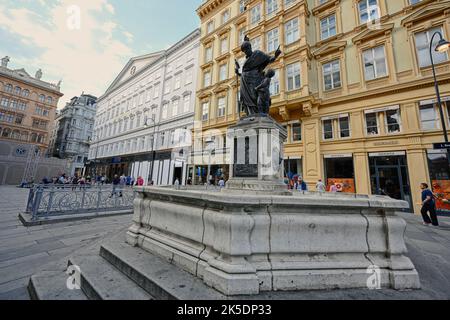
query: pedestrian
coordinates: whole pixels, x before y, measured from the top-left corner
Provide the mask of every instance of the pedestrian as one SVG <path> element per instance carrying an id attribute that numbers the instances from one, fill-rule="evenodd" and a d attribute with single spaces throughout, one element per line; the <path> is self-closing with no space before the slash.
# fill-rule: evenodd
<path id="1" fill-rule="evenodd" d="M 192 185 L 192 179 L 189 177 L 187 181 L 187 185 Z"/>
<path id="2" fill-rule="evenodd" d="M 144 184 L 144 180 L 140 175 L 137 179 L 137 185 L 139 186 L 143 186 Z"/>
<path id="3" fill-rule="evenodd" d="M 316 185 L 316 190 L 321 193 L 324 193 L 326 190 L 325 184 L 323 183 L 321 179 L 319 179 Z"/>
<path id="4" fill-rule="evenodd" d="M 178 176 L 175 180 L 174 185 L 176 189 L 179 189 L 180 185 L 180 180 L 179 182 Z"/>
<path id="5" fill-rule="evenodd" d="M 225 181 L 223 177 L 221 177 L 218 183 L 218 185 L 220 188 L 224 188 L 225 186 Z"/>
<path id="6" fill-rule="evenodd" d="M 333 193 L 337 193 L 338 191 L 336 184 L 333 183 L 330 187 L 330 188 L 329 192 Z"/>
<path id="7" fill-rule="evenodd" d="M 126 178 L 126 185 L 129 186 L 131 185 L 131 177 L 129 174 Z"/>
<path id="8" fill-rule="evenodd" d="M 439 226 L 439 224 L 436 212 L 436 203 L 434 197 L 434 195 L 430 189 L 427 183 L 422 183 L 420 187 L 422 191 L 421 196 L 422 200 L 422 204 L 421 213 L 424 221 L 423 224 L 427 226 L 433 225 L 434 226 Z"/>
<path id="9" fill-rule="evenodd" d="M 112 192 L 110 198 L 115 195 L 117 194 L 117 189 L 119 188 L 120 184 L 120 177 L 116 174 L 115 174 L 112 183 L 113 181 L 113 187 Z M 119 189 L 119 197 L 122 197 L 122 193 Z"/>
<path id="10" fill-rule="evenodd" d="M 299 191 L 308 191 L 308 189 L 307 184 L 303 181 L 302 177 L 298 177 L 298 179 L 295 185 L 295 189 Z"/>

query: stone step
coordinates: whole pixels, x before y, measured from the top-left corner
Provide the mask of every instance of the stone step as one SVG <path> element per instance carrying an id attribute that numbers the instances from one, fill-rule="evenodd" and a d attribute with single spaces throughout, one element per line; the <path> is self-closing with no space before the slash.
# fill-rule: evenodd
<path id="1" fill-rule="evenodd" d="M 228 298 L 217 291 L 205 285 L 202 280 L 197 278 L 189 273 L 184 271 L 164 260 L 142 249 L 133 247 L 127 244 L 123 241 L 112 241 L 101 246 L 100 255 L 107 260 L 124 274 L 125 274 L 146 291 L 157 300 L 226 300 Z"/>
<path id="2" fill-rule="evenodd" d="M 31 276 L 27 289 L 31 299 L 34 300 L 88 300 L 87 296 L 83 292 L 82 290 L 72 290 L 68 289 L 66 284 L 68 276 L 65 272 L 57 271 L 53 271 L 51 272 L 47 271 Z"/>
<path id="3" fill-rule="evenodd" d="M 140 287 L 124 274 L 119 271 L 106 260 L 101 257 L 97 254 L 93 255 L 78 256 L 69 259 L 69 265 L 75 265 L 79 267 L 81 272 L 81 288 L 86 295 L 91 300 L 153 300 L 153 297 Z"/>

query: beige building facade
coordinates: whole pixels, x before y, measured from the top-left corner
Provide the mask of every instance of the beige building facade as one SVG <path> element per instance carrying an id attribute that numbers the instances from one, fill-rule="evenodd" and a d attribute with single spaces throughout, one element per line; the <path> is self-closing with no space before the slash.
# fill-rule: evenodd
<path id="1" fill-rule="evenodd" d="M 63 95 L 60 91 L 59 85 L 52 84 L 41 80 L 42 76 L 41 70 L 37 71 L 34 77 L 27 73 L 25 69 L 14 69 L 8 68 L 9 57 L 5 57 L 1 60 L 0 73 L 0 140 L 15 142 L 21 142 L 31 144 L 38 146 L 41 151 L 45 152 L 49 146 L 50 134 L 54 123 L 58 101 Z"/>
<path id="2" fill-rule="evenodd" d="M 213 156 L 212 176 L 227 175 L 226 156 L 220 157 L 227 153 L 225 133 L 228 126 L 236 122 L 239 116 L 237 104 L 237 83 L 234 71 L 234 60 L 245 61 L 239 47 L 245 34 L 249 37 L 254 48 L 273 54 L 279 45 L 283 53 L 271 67 L 277 72 L 271 86 L 272 104 L 270 115 L 287 128 L 288 136 L 285 146 L 285 177 L 294 180 L 300 175 L 313 190 L 317 181 L 321 178 L 328 186 L 335 185 L 344 192 L 355 192 L 363 194 L 386 194 L 396 198 L 407 200 L 415 211 L 419 210 L 420 196 L 419 183 L 428 182 L 440 196 L 450 196 L 448 158 L 445 150 L 433 150 L 433 143 L 444 142 L 428 50 L 431 36 L 438 30 L 446 39 L 450 39 L 450 1 L 438 0 L 339 0 L 335 1 L 305 0 L 212 0 L 204 2 L 197 12 L 201 20 L 200 70 L 196 106 L 196 120 L 200 123 L 193 141 L 199 149 L 214 139 L 216 149 Z M 450 127 L 450 72 L 449 53 L 435 53 L 433 55 L 443 103 L 445 122 Z M 194 153 L 193 162 L 196 181 L 203 181 L 205 174 L 205 152 L 200 156 Z M 439 202 L 440 210 L 450 209 Z M 434 36 L 436 44 L 440 37 Z"/>

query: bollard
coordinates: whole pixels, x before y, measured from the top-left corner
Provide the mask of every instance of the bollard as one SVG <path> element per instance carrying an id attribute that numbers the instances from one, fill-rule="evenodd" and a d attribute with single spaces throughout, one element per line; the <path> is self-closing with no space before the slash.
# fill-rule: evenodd
<path id="1" fill-rule="evenodd" d="M 43 189 L 40 185 L 37 190 L 35 200 L 33 204 L 32 219 L 33 221 L 37 220 L 38 212 L 40 204 L 42 199 L 43 193 Z"/>

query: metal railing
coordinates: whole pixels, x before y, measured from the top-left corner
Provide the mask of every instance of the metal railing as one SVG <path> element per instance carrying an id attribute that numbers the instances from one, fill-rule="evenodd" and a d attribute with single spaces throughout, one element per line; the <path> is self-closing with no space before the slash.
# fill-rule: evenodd
<path id="1" fill-rule="evenodd" d="M 94 212 L 98 213 L 108 211 L 128 210 L 132 211 L 135 192 L 132 187 L 118 185 L 118 186 L 107 185 L 103 186 L 79 185 L 35 185 L 30 188 L 27 204 L 26 213 L 33 215 L 31 220 L 36 220 L 40 218 L 45 217 L 72 214 L 80 214 Z"/>

